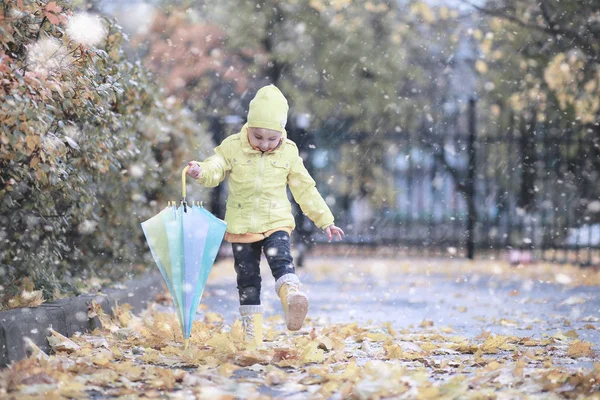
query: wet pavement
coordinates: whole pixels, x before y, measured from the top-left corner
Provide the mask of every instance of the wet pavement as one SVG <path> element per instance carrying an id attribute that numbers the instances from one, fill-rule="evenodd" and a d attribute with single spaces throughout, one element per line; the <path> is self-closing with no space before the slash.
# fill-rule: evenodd
<path id="1" fill-rule="evenodd" d="M 517 269 L 499 272 L 491 265 L 488 273 L 458 271 L 457 266 L 467 261 L 431 260 L 369 260 L 334 258 L 312 258 L 307 262 L 307 266 L 297 271 L 311 302 L 309 317 L 323 324 L 329 322 L 380 325 L 390 322 L 396 330 L 410 329 L 421 326 L 431 326 L 472 340 L 484 330 L 494 334 L 538 339 L 574 330 L 580 339 L 593 343 L 594 350 L 600 348 L 600 293 L 597 286 L 572 286 L 522 276 Z M 209 280 L 202 303 L 206 305 L 206 310 L 221 314 L 230 325 L 237 316 L 238 304 L 234 274 L 215 282 Z M 281 313 L 281 306 L 274 290 L 274 281 L 264 259 L 262 265 L 263 288 L 261 297 L 266 317 Z M 566 360 L 570 365 L 591 368 L 592 364 L 573 360 Z M 214 268 L 233 268 L 233 260 L 224 260 Z"/>

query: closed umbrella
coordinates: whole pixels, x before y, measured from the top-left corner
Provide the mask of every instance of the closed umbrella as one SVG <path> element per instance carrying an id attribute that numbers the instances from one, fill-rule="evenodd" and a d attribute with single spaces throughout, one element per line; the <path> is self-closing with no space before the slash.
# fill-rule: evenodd
<path id="1" fill-rule="evenodd" d="M 224 237 L 226 229 L 226 223 L 203 208 L 201 204 L 188 204 L 186 197 L 186 167 L 182 173 L 182 200 L 179 206 L 172 202 L 158 214 L 141 224 L 152 255 L 164 279 L 171 296 L 176 307 L 186 347 L 191 333 L 192 323 L 209 275 Z"/>

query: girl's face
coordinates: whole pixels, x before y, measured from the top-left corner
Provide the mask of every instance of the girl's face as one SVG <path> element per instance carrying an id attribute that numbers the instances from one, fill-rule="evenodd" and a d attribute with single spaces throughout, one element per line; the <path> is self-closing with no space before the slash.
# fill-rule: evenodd
<path id="1" fill-rule="evenodd" d="M 263 128 L 248 128 L 248 138 L 250 143 L 252 147 L 263 152 L 267 152 L 275 150 L 279 146 L 282 137 L 282 133 L 274 130 Z"/>

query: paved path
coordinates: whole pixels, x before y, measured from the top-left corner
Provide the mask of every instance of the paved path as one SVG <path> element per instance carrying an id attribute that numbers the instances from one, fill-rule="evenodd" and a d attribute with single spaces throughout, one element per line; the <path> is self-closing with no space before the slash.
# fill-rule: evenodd
<path id="1" fill-rule="evenodd" d="M 310 317 L 324 322 L 345 323 L 358 322 L 362 324 L 370 322 L 377 325 L 389 322 L 398 330 L 418 326 L 428 320 L 437 328 L 452 328 L 457 335 L 472 339 L 484 330 L 495 334 L 539 338 L 575 329 L 580 339 L 593 343 L 596 350 L 600 349 L 600 293 L 598 286 L 569 286 L 523 277 L 515 268 L 514 273 L 499 273 L 490 265 L 490 274 L 479 272 L 453 272 L 453 268 L 467 261 L 429 260 L 391 260 L 323 259 L 313 258 L 298 273 L 311 302 Z M 237 315 L 237 297 L 234 274 L 208 284 L 203 301 L 211 311 L 224 315 L 226 323 L 231 323 Z M 267 316 L 282 312 L 279 300 L 274 291 L 273 279 L 264 260 L 262 266 L 263 285 L 262 300 Z M 563 362 L 592 369 L 592 364 L 568 359 Z M 225 260 L 214 268 L 233 268 L 233 260 Z"/>

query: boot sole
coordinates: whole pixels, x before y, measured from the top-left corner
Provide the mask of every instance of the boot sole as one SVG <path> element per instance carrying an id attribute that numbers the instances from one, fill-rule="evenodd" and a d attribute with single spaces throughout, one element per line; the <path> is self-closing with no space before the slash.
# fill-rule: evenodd
<path id="1" fill-rule="evenodd" d="M 293 295 L 289 300 L 288 309 L 288 317 L 286 321 L 286 325 L 288 329 L 292 331 L 296 331 L 302 328 L 303 323 L 307 314 L 309 306 L 308 298 L 304 295 Z"/>

